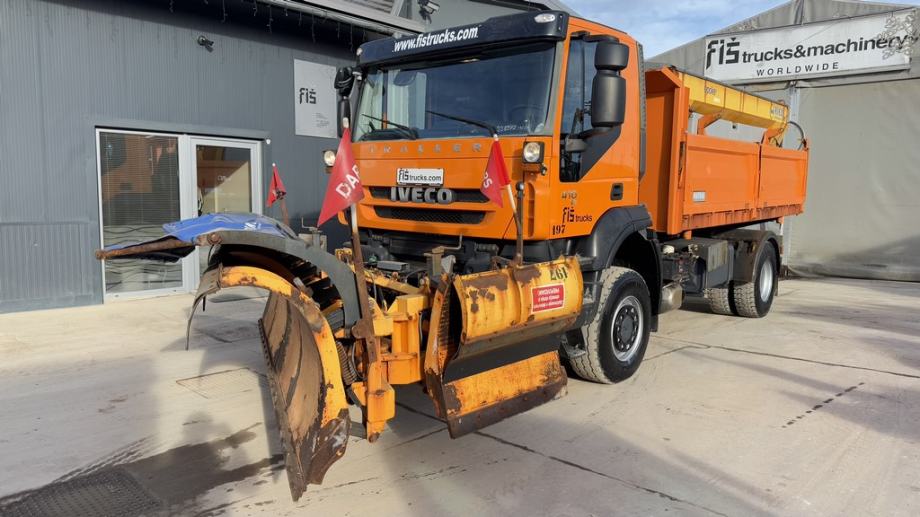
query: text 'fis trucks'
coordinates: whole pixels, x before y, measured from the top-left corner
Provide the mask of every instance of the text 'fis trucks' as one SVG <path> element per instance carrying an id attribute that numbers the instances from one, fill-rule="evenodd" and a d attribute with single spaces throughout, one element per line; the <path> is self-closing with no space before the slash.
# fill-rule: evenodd
<path id="1" fill-rule="evenodd" d="M 356 65 L 338 70 L 339 118 L 350 120 L 354 154 L 366 195 L 357 208 L 361 246 L 326 252 L 317 234 L 299 237 L 284 225 L 256 216 L 223 216 L 175 223 L 166 238 L 133 247 L 100 252 L 99 257 L 175 260 L 201 246 L 213 246 L 196 302 L 221 288 L 248 285 L 271 291 L 260 326 L 293 497 L 298 498 L 310 483 L 320 483 L 328 467 L 346 451 L 350 403 L 361 407 L 367 437 L 373 442 L 396 412 L 394 385 L 422 383 L 454 438 L 563 395 L 567 380 L 562 360 L 581 378 L 606 383 L 624 380 L 637 370 L 660 313 L 679 307 L 685 295 L 705 297 L 717 313 L 761 318 L 771 309 L 781 262 L 781 240 L 771 232 L 741 228 L 803 211 L 808 153 L 804 137 L 791 149 L 782 147 L 790 113 L 785 105 L 667 67 L 645 69 L 640 45 L 624 32 L 552 11 L 513 15 L 418 36 L 374 40 L 359 47 Z M 491 203 L 480 190 L 492 142 L 498 136 L 517 202 Z M 706 135 L 706 126 L 719 119 L 764 130 L 759 141 L 735 141 Z"/>

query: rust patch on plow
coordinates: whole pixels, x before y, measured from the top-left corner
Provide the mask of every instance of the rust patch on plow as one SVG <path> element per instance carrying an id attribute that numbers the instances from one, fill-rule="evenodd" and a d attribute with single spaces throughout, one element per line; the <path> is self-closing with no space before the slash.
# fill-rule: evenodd
<path id="1" fill-rule="evenodd" d="M 512 268 L 512 277 L 521 285 L 527 284 L 541 277 L 541 270 L 535 266 L 524 266 L 522 267 Z"/>
<path id="2" fill-rule="evenodd" d="M 350 422 L 349 414 L 347 409 L 342 409 L 337 418 L 328 422 L 320 428 L 317 434 L 307 479 L 310 484 L 321 484 L 325 474 L 332 464 L 344 455 L 349 434 Z"/>
<path id="3" fill-rule="evenodd" d="M 104 260 L 125 257 L 131 258 L 130 255 L 139 255 L 148 254 L 161 251 L 174 250 L 188 248 L 193 248 L 195 244 L 171 237 L 152 242 L 139 244 L 118 249 L 107 250 L 101 249 L 95 251 L 95 257 L 100 260 Z"/>
<path id="4" fill-rule="evenodd" d="M 491 287 L 501 291 L 507 290 L 508 285 L 504 276 L 491 271 L 465 276 L 464 282 L 467 286 L 478 290 L 482 292 L 488 291 Z"/>

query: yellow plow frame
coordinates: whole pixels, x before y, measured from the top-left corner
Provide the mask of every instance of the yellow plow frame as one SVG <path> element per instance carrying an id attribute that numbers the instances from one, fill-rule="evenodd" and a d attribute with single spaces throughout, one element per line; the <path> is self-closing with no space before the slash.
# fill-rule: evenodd
<path id="1" fill-rule="evenodd" d="M 464 275 L 441 275 L 435 288 L 430 277 L 413 286 L 388 273 L 355 265 L 348 250 L 338 250 L 334 256 L 297 238 L 221 230 L 197 236 L 194 243 L 167 239 L 96 253 L 100 259 L 131 258 L 174 259 L 187 255 L 197 246 L 214 246 L 209 267 L 202 276 L 191 314 L 209 295 L 226 288 L 250 285 L 270 292 L 259 325 L 269 384 L 283 444 L 292 497 L 297 500 L 310 484 L 320 484 L 328 468 L 345 453 L 350 428 L 349 399 L 362 410 L 367 439 L 374 442 L 396 411 L 395 385 L 423 383 L 454 438 L 564 395 L 567 380 L 558 355 L 561 333 L 573 325 L 582 309 L 583 280 L 577 259 L 569 257 L 538 264 L 521 265 L 516 262 L 487 272 Z"/>

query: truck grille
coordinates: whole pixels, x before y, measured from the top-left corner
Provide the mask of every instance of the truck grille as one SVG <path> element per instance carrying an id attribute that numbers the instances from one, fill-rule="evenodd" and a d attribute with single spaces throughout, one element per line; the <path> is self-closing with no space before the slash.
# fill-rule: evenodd
<path id="1" fill-rule="evenodd" d="M 481 203 L 485 203 L 489 201 L 487 197 L 478 189 L 451 189 L 455 195 L 455 202 Z M 390 199 L 390 187 L 369 187 L 370 192 L 372 197 L 376 199 Z"/>
<path id="2" fill-rule="evenodd" d="M 469 225 L 482 223 L 485 213 L 476 211 L 466 210 L 431 209 L 424 208 L 404 207 L 375 206 L 374 209 L 377 216 L 381 218 L 407 220 L 422 222 L 454 224 L 464 224 Z"/>

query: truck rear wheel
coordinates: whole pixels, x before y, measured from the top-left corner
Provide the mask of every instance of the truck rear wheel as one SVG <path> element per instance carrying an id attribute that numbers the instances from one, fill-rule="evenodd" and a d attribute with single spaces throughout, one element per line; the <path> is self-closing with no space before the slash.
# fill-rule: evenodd
<path id="1" fill-rule="evenodd" d="M 734 315 L 736 314 L 731 305 L 731 300 L 732 290 L 728 287 L 723 287 L 719 288 L 709 288 L 705 290 L 705 296 L 709 302 L 710 309 L 713 313 L 723 315 Z"/>
<path id="2" fill-rule="evenodd" d="M 622 267 L 611 267 L 604 270 L 601 275 L 602 286 L 598 302 L 598 309 L 593 319 L 583 327 L 586 353 L 571 359 L 570 364 L 575 373 L 583 379 L 607 384 L 625 380 L 636 372 L 644 356 L 650 335 L 651 313 L 651 302 L 648 288 L 642 277 L 634 270 Z"/>
<path id="3" fill-rule="evenodd" d="M 767 241 L 759 250 L 755 261 L 754 274 L 751 282 L 743 283 L 735 283 L 732 289 L 733 300 L 738 315 L 751 318 L 757 318 L 764 317 L 770 310 L 778 285 L 778 268 L 774 245 Z"/>

